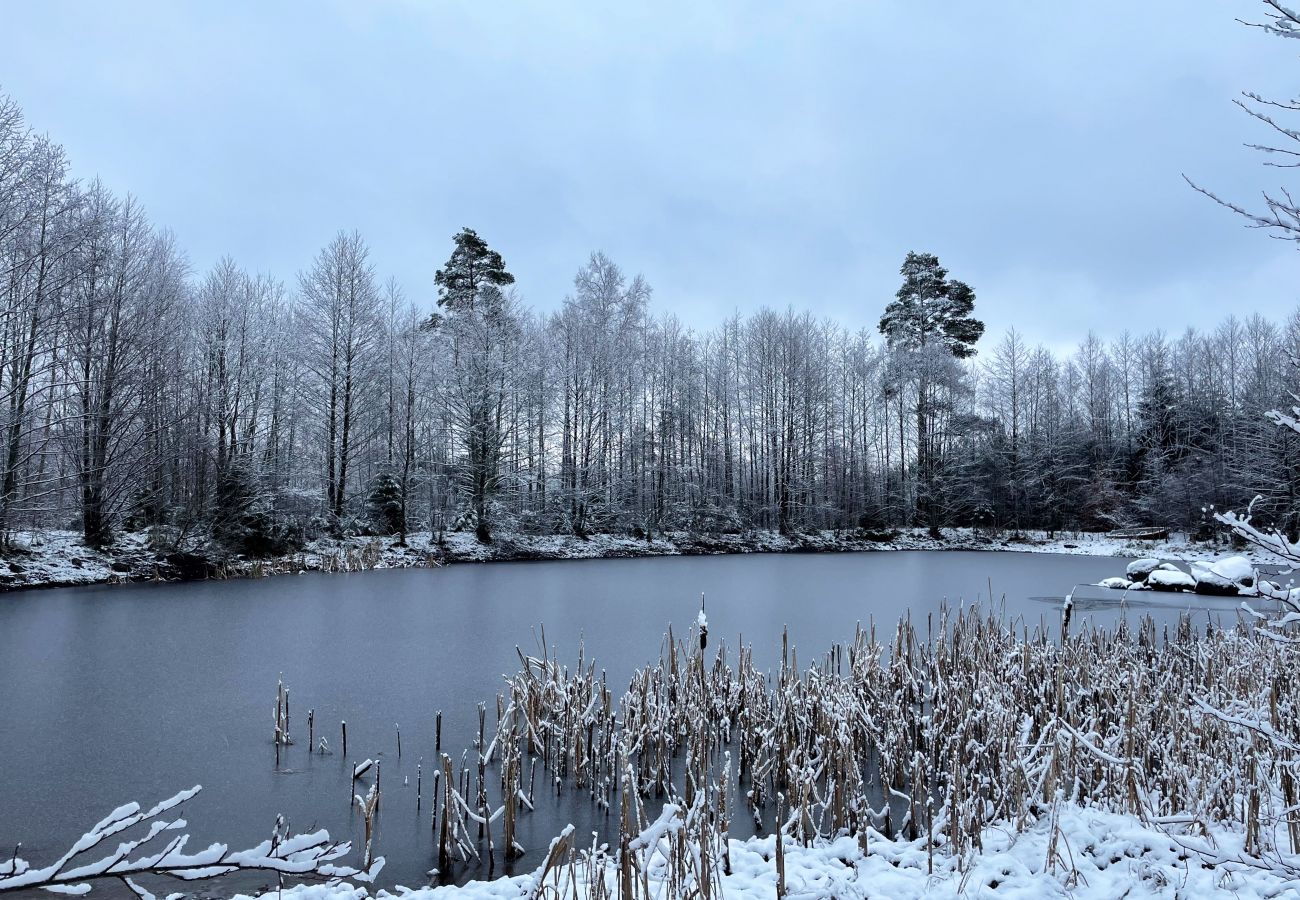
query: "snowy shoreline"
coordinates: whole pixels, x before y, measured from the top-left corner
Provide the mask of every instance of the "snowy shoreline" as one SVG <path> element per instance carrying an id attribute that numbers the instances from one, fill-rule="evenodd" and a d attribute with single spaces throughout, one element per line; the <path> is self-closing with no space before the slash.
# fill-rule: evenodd
<path id="1" fill-rule="evenodd" d="M 318 572 L 352 572 L 392 568 L 427 568 L 456 563 L 576 560 L 763 553 L 821 553 L 937 550 L 1042 553 L 1130 558 L 1148 557 L 1181 562 L 1213 560 L 1229 553 L 1243 555 L 1256 564 L 1274 564 L 1279 561 L 1259 549 L 1233 549 L 1225 542 L 1197 543 L 1178 533 L 1164 540 L 1138 540 L 1091 533 L 1049 536 L 1041 532 L 1006 533 L 996 537 L 967 529 L 947 529 L 940 541 L 929 536 L 923 528 L 879 533 L 823 531 L 789 536 L 770 531 L 709 535 L 675 531 L 650 540 L 603 533 L 584 538 L 568 535 L 501 535 L 490 545 L 479 544 L 470 533 L 449 533 L 437 542 L 429 532 L 412 533 L 404 546 L 392 537 L 321 538 L 290 555 L 262 560 L 222 557 L 203 547 L 154 549 L 146 532 L 121 534 L 112 547 L 100 552 L 86 547 L 76 532 L 55 530 L 20 532 L 13 537 L 14 549 L 0 560 L 0 592 L 45 588 L 154 581 L 175 582 Z"/>
<path id="2" fill-rule="evenodd" d="M 1187 825 L 1164 826 L 1066 801 L 1044 810 L 1041 819 L 1024 829 L 1010 822 L 984 830 L 981 850 L 958 858 L 940 847 L 931 856 L 924 840 L 889 839 L 872 828 L 868 835 L 814 840 L 808 847 L 786 837 L 783 864 L 788 896 L 811 900 L 848 900 L 877 897 L 899 900 L 988 896 L 1029 897 L 1073 897 L 1082 900 L 1110 900 L 1117 897 L 1211 897 L 1264 898 L 1282 896 L 1296 886 L 1285 869 L 1253 866 L 1242 853 L 1244 839 L 1241 831 L 1205 822 L 1208 836 Z M 233 900 L 499 900 L 538 897 L 575 897 L 581 900 L 619 896 L 618 868 L 608 855 L 594 865 L 588 855 L 574 865 L 454 886 L 381 889 L 349 883 L 301 884 L 256 894 L 236 894 Z M 767 900 L 777 895 L 778 866 L 774 835 L 727 841 L 730 870 L 716 875 L 715 890 L 730 900 Z M 671 876 L 661 855 L 651 865 L 644 881 L 657 896 L 670 897 Z"/>

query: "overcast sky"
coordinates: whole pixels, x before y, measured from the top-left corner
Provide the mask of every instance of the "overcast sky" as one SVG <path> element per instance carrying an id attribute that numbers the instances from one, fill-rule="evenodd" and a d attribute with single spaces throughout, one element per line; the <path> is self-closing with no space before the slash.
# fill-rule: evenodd
<path id="1" fill-rule="evenodd" d="M 1185 186 L 1182 173 L 1246 202 L 1285 181 L 1241 144 L 1267 135 L 1230 102 L 1243 88 L 1289 95 L 1300 71 L 1295 45 L 1233 22 L 1258 12 L 1252 0 L 937 3 L 914 0 L 561 3 L 512 0 L 323 3 L 1 2 L 0 87 L 24 106 L 31 124 L 66 145 L 77 174 L 138 195 L 156 222 L 173 230 L 199 272 L 224 255 L 290 282 L 338 228 L 361 230 L 382 276 L 394 275 L 412 299 L 432 300 L 432 273 L 449 256 L 452 233 L 469 224 L 502 252 L 527 302 L 541 310 L 557 307 L 589 253 L 598 248 L 654 285 L 654 305 L 699 328 L 762 305 L 805 308 L 855 327 L 873 326 L 898 284 L 898 267 L 907 249 L 931 251 L 977 291 L 977 309 L 995 334 L 1013 323 L 1033 340 L 1070 347 L 1085 333 L 1212 326 L 1230 311 L 1282 317 L 1300 300 L 1300 257 L 1293 245 L 1269 239 Z"/>

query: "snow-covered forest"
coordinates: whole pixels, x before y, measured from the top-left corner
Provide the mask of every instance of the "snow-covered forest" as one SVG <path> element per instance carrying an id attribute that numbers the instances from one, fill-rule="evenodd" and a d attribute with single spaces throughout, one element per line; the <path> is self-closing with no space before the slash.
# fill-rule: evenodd
<path id="1" fill-rule="evenodd" d="M 1297 446 L 1292 434 L 1270 427 L 1260 413 L 1288 402 L 1287 349 L 1300 345 L 1300 316 L 1281 322 L 1227 316 L 1214 331 L 1083 334 L 1068 353 L 1030 344 L 1017 333 L 980 335 L 976 293 L 925 253 L 908 256 L 898 297 L 861 297 L 871 319 L 891 305 L 879 329 L 855 331 L 789 307 L 735 315 L 702 332 L 655 311 L 651 281 L 598 252 L 576 263 L 572 292 L 553 313 L 531 309 L 508 267 L 509 252 L 468 230 L 428 250 L 428 284 L 400 285 L 370 264 L 365 236 L 342 229 L 296 272 L 247 272 L 235 258 L 196 272 L 175 238 L 131 197 L 73 177 L 61 146 L 29 130 L 16 100 L 1 98 L 0 120 L 0 532 L 41 527 L 76 528 L 96 547 L 122 529 L 169 528 L 180 534 L 212 534 L 245 553 L 273 554 L 320 533 L 476 530 L 485 541 L 495 532 L 648 535 L 681 528 L 705 532 L 975 525 L 994 528 L 1105 529 L 1136 524 L 1199 528 L 1208 505 L 1238 508 L 1262 491 L 1259 520 L 1296 525 Z M 964 306 L 968 334 L 926 340 L 927 315 Z"/>

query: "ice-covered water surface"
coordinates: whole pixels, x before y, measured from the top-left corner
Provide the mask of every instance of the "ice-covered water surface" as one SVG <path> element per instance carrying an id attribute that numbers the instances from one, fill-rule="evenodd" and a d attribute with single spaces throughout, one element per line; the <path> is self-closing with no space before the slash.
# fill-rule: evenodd
<path id="1" fill-rule="evenodd" d="M 1007 553 L 902 552 L 898 553 L 679 558 L 487 565 L 244 581 L 53 590 L 0 597 L 0 761 L 0 848 L 23 840 L 28 859 L 52 857 L 96 819 L 130 798 L 149 803 L 195 783 L 205 787 L 187 812 L 196 844 L 219 839 L 246 846 L 266 837 L 281 811 L 301 830 L 324 826 L 335 838 L 360 837 L 361 817 L 351 806 L 353 763 L 380 760 L 384 792 L 374 847 L 389 859 L 380 883 L 422 884 L 437 852 L 429 828 L 429 790 L 416 810 L 416 766 L 423 759 L 426 780 L 433 766 L 435 713 L 443 711 L 442 749 L 458 760 L 477 730 L 477 701 L 489 703 L 489 727 L 502 676 L 517 669 L 516 645 L 532 652 L 544 626 L 547 644 L 576 661 L 580 642 L 618 688 L 637 666 L 657 658 L 668 625 L 682 635 L 700 616 L 700 593 L 706 594 L 710 647 L 751 643 L 759 666 L 777 661 L 783 625 L 806 664 L 872 618 L 886 631 L 908 609 L 917 620 L 948 602 L 998 599 L 1011 617 L 1056 622 L 1058 606 L 1041 600 L 1124 570 L 1118 559 Z M 512 868 L 528 872 L 563 825 L 573 821 L 580 836 L 605 827 L 605 815 L 584 794 L 553 797 L 539 782 L 537 812 L 520 817 L 518 838 L 528 851 Z M 273 736 L 277 678 L 281 672 L 290 691 L 290 732 L 295 741 L 276 766 Z M 1172 621 L 1180 609 L 1232 610 L 1236 601 L 1172 594 L 1144 612 Z M 334 751 L 326 756 L 308 754 L 307 710 Z M 1114 621 L 1119 605 L 1103 598 L 1079 611 L 1102 624 Z M 348 721 L 348 752 L 342 753 L 339 722 Z M 402 727 L 402 756 L 397 758 L 396 724 Z M 485 877 L 486 866 L 462 876 Z"/>

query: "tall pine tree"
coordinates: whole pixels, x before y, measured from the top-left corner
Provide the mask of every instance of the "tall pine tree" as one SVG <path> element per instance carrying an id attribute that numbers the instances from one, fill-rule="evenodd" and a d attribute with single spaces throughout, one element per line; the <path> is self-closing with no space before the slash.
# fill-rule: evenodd
<path id="1" fill-rule="evenodd" d="M 466 228 L 454 237 L 455 247 L 444 268 L 436 272 L 435 281 L 439 290 L 438 305 L 447 311 L 444 319 L 433 318 L 430 324 L 442 332 L 450 346 L 453 363 L 448 383 L 448 404 L 452 425 L 459 433 L 465 454 L 457 470 L 478 541 L 490 543 L 492 499 L 501 485 L 500 455 L 506 433 L 505 406 L 520 335 L 515 300 L 501 289 L 515 282 L 499 253 L 491 249 L 472 229 Z"/>
<path id="2" fill-rule="evenodd" d="M 969 358 L 975 354 L 975 344 L 983 333 L 985 325 L 973 317 L 975 294 L 968 284 L 948 278 L 948 272 L 933 254 L 909 252 L 900 271 L 905 280 L 880 319 L 879 330 L 886 338 L 890 350 L 904 360 L 916 384 L 916 457 L 917 511 L 925 518 L 932 534 L 937 536 L 941 522 L 942 504 L 936 494 L 939 486 L 938 453 L 933 427 L 938 411 L 938 388 L 944 372 L 952 370 L 952 360 Z"/>

